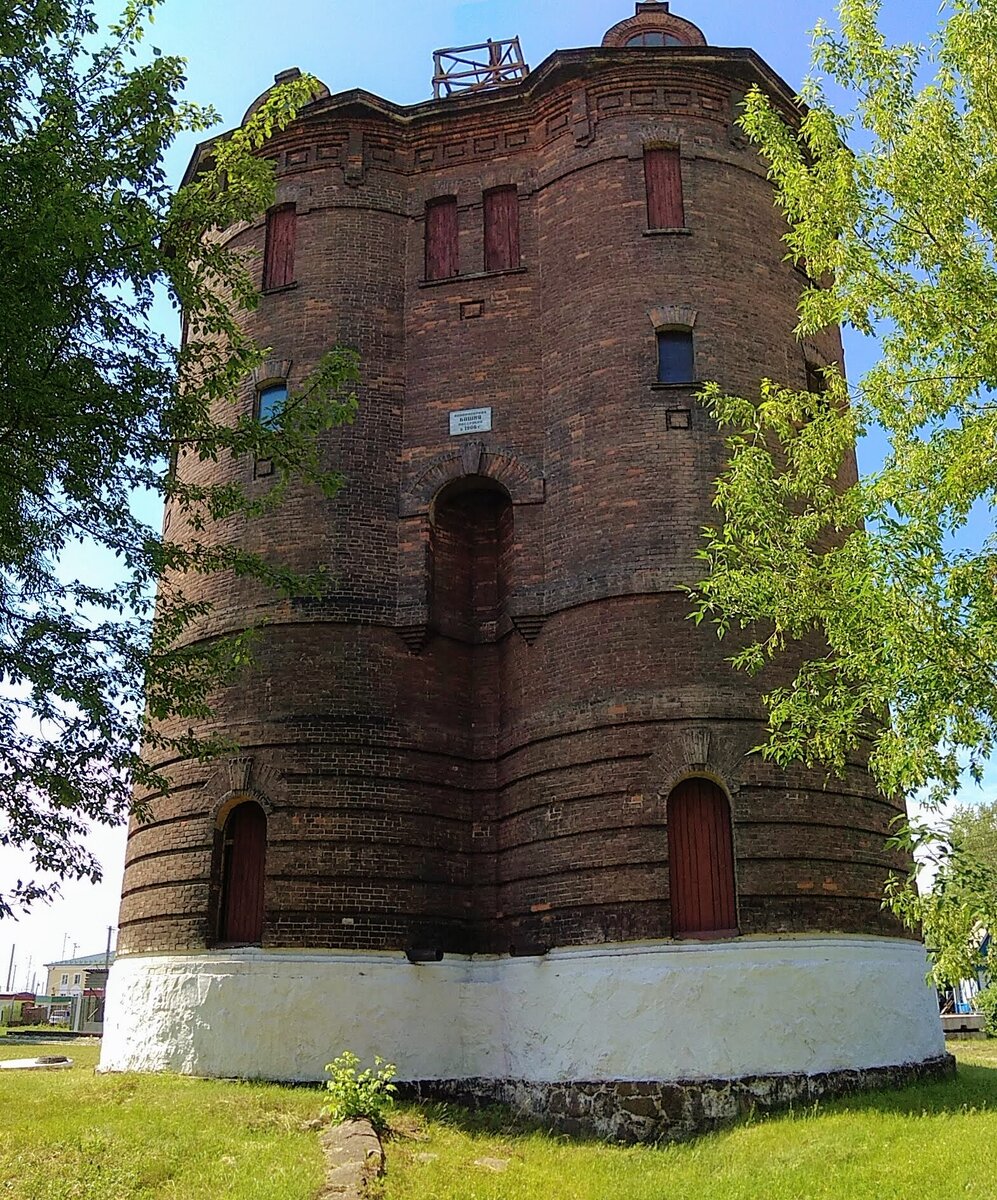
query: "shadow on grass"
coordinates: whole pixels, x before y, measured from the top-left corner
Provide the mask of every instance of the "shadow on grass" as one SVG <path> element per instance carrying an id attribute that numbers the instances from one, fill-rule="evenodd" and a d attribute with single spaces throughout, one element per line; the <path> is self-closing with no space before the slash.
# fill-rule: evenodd
<path id="1" fill-rule="evenodd" d="M 472 1107 L 449 1101 L 418 1100 L 406 1098 L 401 1101 L 401 1121 L 393 1123 L 392 1136 L 402 1140 L 412 1136 L 412 1131 L 406 1127 L 405 1112 L 417 1113 L 425 1123 L 446 1126 L 471 1138 L 503 1138 L 510 1139 L 540 1137 L 553 1143 L 588 1144 L 607 1144 L 595 1134 L 581 1133 L 567 1134 L 552 1130 L 549 1122 L 522 1114 L 510 1107 L 499 1104 L 489 1104 Z"/>
<path id="2" fill-rule="evenodd" d="M 818 1111 L 837 1112 L 847 1111 L 860 1112 L 876 1111 L 881 1113 L 912 1116 L 956 1114 L 969 1110 L 997 1109 L 997 1066 L 959 1062 L 955 1079 L 914 1085 L 901 1089 L 856 1093 L 850 1096 L 822 1101 Z"/>
<path id="3" fill-rule="evenodd" d="M 917 1117 L 960 1114 L 972 1111 L 997 1110 L 997 1062 L 991 1065 L 959 1061 L 955 1079 L 912 1085 L 898 1089 L 855 1092 L 850 1095 L 823 1099 L 810 1105 L 762 1112 L 757 1110 L 719 1129 L 680 1139 L 684 1142 L 719 1136 L 746 1125 L 784 1121 L 812 1120 L 841 1113 L 861 1113 Z M 470 1107 L 451 1101 L 421 1101 L 406 1097 L 402 1109 L 417 1114 L 427 1123 L 447 1126 L 471 1138 L 541 1138 L 553 1143 L 579 1145 L 589 1144 L 606 1145 L 606 1140 L 594 1134 L 557 1132 L 541 1119 L 531 1118 L 499 1103 Z M 412 1134 L 404 1128 L 404 1122 L 394 1135 L 402 1140 Z"/>

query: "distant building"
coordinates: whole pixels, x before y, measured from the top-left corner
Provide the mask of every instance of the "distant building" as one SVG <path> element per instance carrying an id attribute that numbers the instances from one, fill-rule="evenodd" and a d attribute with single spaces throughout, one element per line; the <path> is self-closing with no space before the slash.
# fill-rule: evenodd
<path id="1" fill-rule="evenodd" d="M 74 1029 L 92 1033 L 101 1033 L 103 1027 L 105 994 L 109 965 L 114 962 L 115 952 L 103 952 L 45 964 L 48 973 L 45 994 L 37 1000 L 46 1009 L 49 1022 L 55 1024 L 71 1024 Z"/>
<path id="2" fill-rule="evenodd" d="M 45 964 L 48 974 L 45 989 L 46 996 L 69 996 L 95 990 L 103 991 L 106 984 L 108 965 L 114 961 L 114 951 L 109 956 L 103 952 Z"/>

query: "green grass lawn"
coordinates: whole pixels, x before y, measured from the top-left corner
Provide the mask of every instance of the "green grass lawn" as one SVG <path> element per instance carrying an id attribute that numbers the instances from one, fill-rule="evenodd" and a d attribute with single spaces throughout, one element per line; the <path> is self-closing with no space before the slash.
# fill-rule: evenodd
<path id="1" fill-rule="evenodd" d="M 941 1200 L 997 1197 L 997 1042 L 957 1044 L 960 1070 L 958 1081 L 828 1103 L 811 1110 L 760 1119 L 688 1144 L 659 1148 L 623 1148 L 565 1139 L 517 1126 L 499 1109 L 478 1116 L 453 1108 L 401 1106 L 395 1114 L 396 1133 L 387 1143 L 388 1173 L 380 1188 L 384 1200 L 717 1200 Z M 323 1165 L 313 1121 L 324 1101 L 321 1090 L 195 1080 L 174 1076 L 95 1076 L 98 1046 L 78 1043 L 35 1047 L 2 1044 L 0 1058 L 64 1052 L 76 1061 L 72 1070 L 42 1073 L 0 1072 L 0 1199 L 11 1200 L 314 1200 L 322 1181 Z M 476 1164 L 479 1159 L 507 1160 L 508 1168 L 498 1173 Z"/>
<path id="2" fill-rule="evenodd" d="M 64 1053 L 75 1061 L 71 1070 L 47 1072 L 0 1072 L 0 1196 L 5 1200 L 273 1200 L 313 1200 L 323 1180 L 324 1168 L 317 1135 L 306 1123 L 317 1117 L 324 1101 L 321 1090 L 197 1080 L 174 1076 L 94 1075 L 99 1049 L 96 1044 L 4 1045 L 0 1037 L 0 1059 Z"/>
<path id="3" fill-rule="evenodd" d="M 387 1143 L 388 1172 L 383 1187 L 384 1200 L 704 1200 L 819 1200 L 952 1200 L 956 1197 L 997 1197 L 997 1041 L 956 1043 L 960 1069 L 956 1082 L 926 1085 L 897 1093 L 872 1093 L 794 1113 L 763 1118 L 691 1143 L 659 1148 L 625 1148 L 578 1142 L 507 1126 L 497 1112 L 478 1117 L 452 1109 L 401 1108 L 397 1117 L 404 1132 Z M 507 1170 L 497 1173 L 475 1163 L 477 1159 L 510 1160 Z"/>

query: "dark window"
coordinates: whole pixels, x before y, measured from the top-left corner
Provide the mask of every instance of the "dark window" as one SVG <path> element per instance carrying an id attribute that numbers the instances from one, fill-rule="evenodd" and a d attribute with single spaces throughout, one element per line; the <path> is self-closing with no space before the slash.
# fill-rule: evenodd
<path id="1" fill-rule="evenodd" d="M 727 798 L 717 785 L 706 779 L 694 778 L 679 784 L 669 797 L 667 811 L 672 935 L 676 937 L 712 937 L 737 935 L 736 898 L 730 808 Z"/>
<path id="2" fill-rule="evenodd" d="M 425 222 L 425 279 L 430 280 L 449 278 L 457 275 L 459 269 L 458 246 L 458 210 L 456 197 L 443 197 L 429 202 L 426 207 Z"/>
<path id="3" fill-rule="evenodd" d="M 288 390 L 285 382 L 264 387 L 258 392 L 257 401 L 257 418 L 262 421 L 273 423 L 278 420 L 288 397 Z"/>
<path id="4" fill-rule="evenodd" d="M 685 44 L 679 38 L 672 34 L 659 31 L 644 31 L 633 36 L 626 41 L 625 46 L 651 46 L 655 47 L 678 46 Z"/>
<path id="5" fill-rule="evenodd" d="M 286 286 L 294 282 L 294 270 L 296 227 L 296 209 L 294 204 L 285 204 L 272 209 L 267 213 L 263 279 L 263 291 Z"/>
<path id="6" fill-rule="evenodd" d="M 645 148 L 644 160 L 648 223 L 648 229 L 673 229 L 684 228 L 685 222 L 681 163 L 679 148 Z"/>
<path id="7" fill-rule="evenodd" d="M 695 380 L 693 342 L 692 330 L 679 329 L 659 331 L 657 335 L 658 363 L 657 382 L 675 384 L 690 383 Z"/>
<path id="8" fill-rule="evenodd" d="M 822 394 L 826 392 L 828 387 L 827 382 L 820 368 L 808 361 L 805 363 L 807 391 L 817 394 Z"/>
<path id="9" fill-rule="evenodd" d="M 223 836 L 222 869 L 222 890 L 218 940 L 224 943 L 259 944 L 262 940 L 264 917 L 264 891 L 267 819 L 262 807 L 255 802 L 247 801 L 234 808 L 226 821 Z"/>
<path id="10" fill-rule="evenodd" d="M 512 269 L 520 266 L 519 222 L 519 203 L 516 186 L 492 189 L 484 193 L 484 217 L 485 271 L 495 271 Z"/>

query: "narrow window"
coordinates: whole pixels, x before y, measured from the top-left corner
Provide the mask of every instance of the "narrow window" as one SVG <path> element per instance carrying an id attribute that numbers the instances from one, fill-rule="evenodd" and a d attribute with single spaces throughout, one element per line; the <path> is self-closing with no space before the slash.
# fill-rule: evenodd
<path id="1" fill-rule="evenodd" d="M 694 364 L 693 337 L 692 331 L 687 329 L 659 330 L 657 334 L 658 366 L 657 378 L 659 383 L 682 384 L 694 382 L 695 378 Z"/>
<path id="2" fill-rule="evenodd" d="M 286 383 L 264 386 L 257 394 L 257 420 L 273 424 L 279 420 L 281 412 L 288 398 L 288 391 Z"/>
<path id="3" fill-rule="evenodd" d="M 263 279 L 262 286 L 264 291 L 289 285 L 294 282 L 294 270 L 296 227 L 296 208 L 293 203 L 280 205 L 267 212 Z"/>
<path id="4" fill-rule="evenodd" d="M 667 811 L 672 934 L 675 938 L 737 936 L 736 896 L 730 808 L 725 794 L 708 779 L 695 778 L 684 781 L 670 794 Z"/>
<path id="5" fill-rule="evenodd" d="M 235 807 L 227 819 L 223 833 L 221 906 L 218 937 L 221 943 L 258 944 L 262 941 L 264 917 L 264 893 L 266 838 L 266 816 L 261 806 L 250 800 Z"/>
<path id="6" fill-rule="evenodd" d="M 820 368 L 807 360 L 805 364 L 807 390 L 816 394 L 824 394 L 828 389 L 827 382 Z"/>
<path id="7" fill-rule="evenodd" d="M 685 220 L 680 151 L 674 148 L 646 148 L 644 152 L 644 162 L 647 203 L 648 229 L 680 229 L 685 227 Z"/>
<path id="8" fill-rule="evenodd" d="M 510 186 L 489 190 L 484 193 L 484 219 L 485 271 L 497 271 L 513 269 L 520 266 L 519 222 L 519 203 L 516 186 Z"/>
<path id="9" fill-rule="evenodd" d="M 78 974 L 74 974 L 74 978 L 73 981 L 74 985 L 79 985 L 80 981 L 80 974 L 76 973 Z"/>
<path id="10" fill-rule="evenodd" d="M 449 278 L 458 275 L 458 210 L 456 197 L 442 197 L 429 202 L 426 207 L 425 250 L 425 279 L 430 280 Z"/>
<path id="11" fill-rule="evenodd" d="M 64 987 L 68 986 L 68 973 L 61 974 L 61 979 L 60 986 Z"/>

